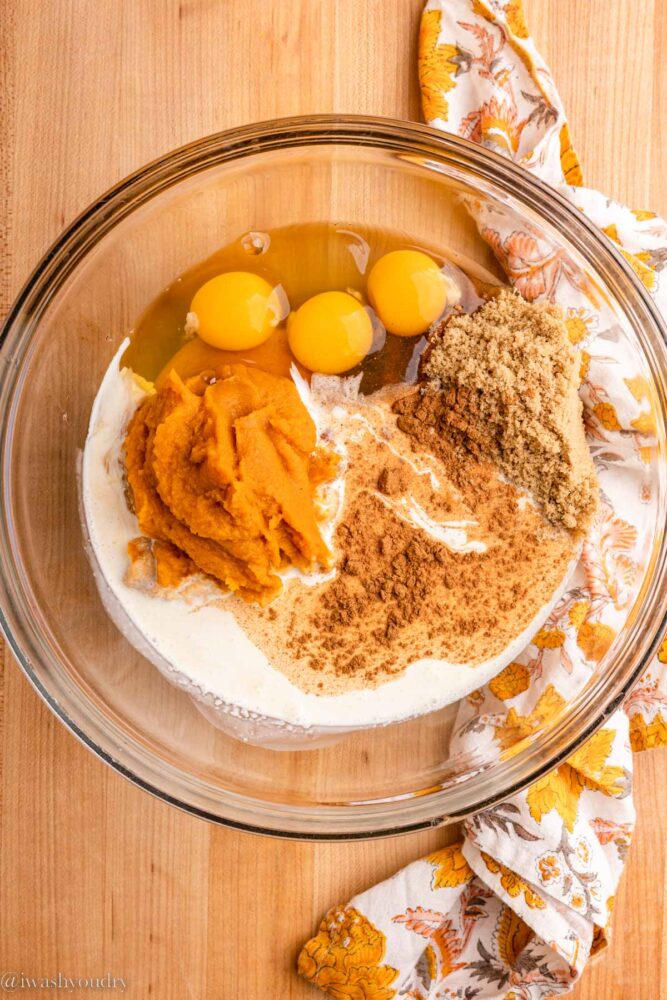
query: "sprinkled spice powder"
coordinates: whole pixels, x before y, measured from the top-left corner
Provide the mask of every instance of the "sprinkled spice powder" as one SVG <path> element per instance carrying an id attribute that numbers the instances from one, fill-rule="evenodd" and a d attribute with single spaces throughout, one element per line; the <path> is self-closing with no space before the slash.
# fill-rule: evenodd
<path id="1" fill-rule="evenodd" d="M 493 464 L 462 453 L 433 433 L 428 406 L 419 390 L 413 390 L 381 413 L 382 434 L 367 433 L 349 446 L 345 510 L 333 540 L 337 560 L 334 578 L 312 588 L 293 580 L 267 613 L 240 609 L 241 623 L 272 662 L 300 687 L 314 693 L 333 693 L 380 684 L 423 657 L 476 664 L 497 655 L 528 626 L 561 583 L 577 548 L 570 533 L 550 525 L 518 489 L 500 479 Z M 417 476 L 415 467 L 430 470 Z"/>

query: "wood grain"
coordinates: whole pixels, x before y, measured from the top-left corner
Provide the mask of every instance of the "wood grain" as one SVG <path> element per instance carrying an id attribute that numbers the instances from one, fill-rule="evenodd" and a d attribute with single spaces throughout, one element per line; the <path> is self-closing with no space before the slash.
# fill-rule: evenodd
<path id="1" fill-rule="evenodd" d="M 312 1000 L 316 994 L 294 975 L 294 957 L 326 908 L 439 844 L 444 835 L 437 832 L 349 846 L 284 843 L 211 827 L 145 796 L 84 751 L 43 706 L 12 661 L 0 672 L 0 969 L 34 975 L 122 975 L 130 997 Z M 422 0 L 180 0 L 5 0 L 3 7 L 0 165 L 4 244 L 0 267 L 0 307 L 5 308 L 56 233 L 102 190 L 151 158 L 198 136 L 255 119 L 317 111 L 363 112 L 408 118 L 420 115 L 415 75 L 416 33 Z M 667 212 L 667 104 L 663 74 L 667 49 L 667 0 L 531 0 L 526 3 L 530 26 L 558 81 L 589 183 L 635 206 Z M 580 1000 L 652 1000 L 667 996 L 667 934 L 664 921 L 667 854 L 667 753 L 655 752 L 637 760 L 636 797 L 640 821 L 617 904 L 613 948 L 588 970 L 574 995 Z"/>

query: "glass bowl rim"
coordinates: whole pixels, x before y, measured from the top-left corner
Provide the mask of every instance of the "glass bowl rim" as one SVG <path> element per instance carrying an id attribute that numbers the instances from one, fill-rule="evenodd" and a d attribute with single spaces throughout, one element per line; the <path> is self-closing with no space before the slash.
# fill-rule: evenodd
<path id="1" fill-rule="evenodd" d="M 95 244 L 133 212 L 161 192 L 211 167 L 263 153 L 301 147 L 337 145 L 380 149 L 455 163 L 544 215 L 548 207 L 550 224 L 562 222 L 567 239 L 580 252 L 587 249 L 635 301 L 663 343 L 667 345 L 667 328 L 654 303 L 624 257 L 602 233 L 558 191 L 504 157 L 470 141 L 424 125 L 395 119 L 356 115 L 320 114 L 270 120 L 215 133 L 174 149 L 133 172 L 91 203 L 58 237 L 34 269 L 10 309 L 0 331 L 0 351 L 11 351 L 12 363 L 0 367 L 0 414 L 5 417 L 14 398 L 22 361 L 42 315 L 69 276 Z M 26 601 L 13 616 L 6 603 L 9 596 L 17 600 L 16 588 L 8 583 L 5 562 L 12 525 L 8 522 L 8 440 L 13 423 L 5 419 L 0 424 L 2 515 L 0 519 L 0 558 L 0 628 L 25 675 L 52 711 L 85 746 L 138 787 L 194 815 L 230 827 L 266 835 L 313 840 L 369 839 L 426 829 L 488 809 L 526 787 L 563 762 L 604 723 L 623 701 L 652 659 L 667 628 L 667 612 L 663 614 L 636 665 L 619 678 L 594 718 L 579 718 L 571 736 L 555 749 L 564 729 L 571 730 L 570 720 L 541 731 L 539 755 L 530 744 L 483 773 L 488 788 L 480 800 L 467 803 L 455 786 L 430 793 L 342 806 L 323 805 L 289 806 L 218 789 L 208 799 L 230 810 L 224 816 L 183 794 L 197 786 L 210 787 L 144 748 L 120 729 L 113 740 L 114 725 L 79 689 L 77 708 L 89 709 L 84 729 L 48 687 L 26 648 L 34 638 Z M 666 579 L 667 541 L 663 539 L 659 561 Z M 125 749 L 125 762 L 111 752 L 110 742 Z M 105 741 L 89 732 L 96 721 Z M 498 782 L 498 768 L 511 780 Z M 165 790 L 168 783 L 180 790 L 180 795 Z M 134 757 L 128 749 L 134 741 Z M 50 654 L 57 669 L 60 662 Z"/>

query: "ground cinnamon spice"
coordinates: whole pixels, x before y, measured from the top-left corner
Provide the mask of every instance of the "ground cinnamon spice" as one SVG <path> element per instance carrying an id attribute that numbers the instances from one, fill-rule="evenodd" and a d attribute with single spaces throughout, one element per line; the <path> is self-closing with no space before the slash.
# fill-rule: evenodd
<path id="1" fill-rule="evenodd" d="M 337 560 L 334 578 L 314 588 L 295 581 L 271 608 L 274 617 L 258 630 L 256 608 L 252 639 L 265 650 L 271 661 L 305 691 L 333 693 L 380 684 L 417 659 L 434 658 L 456 663 L 478 663 L 500 653 L 530 622 L 562 581 L 576 546 L 570 533 L 551 526 L 514 486 L 500 479 L 493 463 L 480 461 L 432 432 L 431 400 L 415 389 L 385 408 L 378 419 L 383 434 L 368 434 L 350 445 L 346 478 L 346 506 L 332 543 Z M 465 534 L 485 550 L 457 551 L 407 516 L 414 504 L 436 524 L 466 524 Z M 244 608 L 243 626 L 252 625 Z"/>

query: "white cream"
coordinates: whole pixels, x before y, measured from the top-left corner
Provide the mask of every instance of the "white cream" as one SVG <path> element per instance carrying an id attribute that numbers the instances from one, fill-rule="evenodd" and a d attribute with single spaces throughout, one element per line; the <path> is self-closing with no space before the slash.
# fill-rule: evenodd
<path id="1" fill-rule="evenodd" d="M 462 520 L 441 522 L 434 519 L 411 497 L 401 497 L 397 499 L 378 494 L 378 499 L 400 519 L 431 536 L 435 540 L 445 545 L 452 551 L 460 553 L 471 552 L 484 552 L 488 546 L 482 541 L 469 540 L 466 528 L 475 526 L 476 522 Z"/>
<path id="2" fill-rule="evenodd" d="M 135 516 L 128 511 L 124 495 L 120 451 L 127 422 L 144 393 L 130 371 L 118 369 L 125 342 L 110 365 L 94 403 L 83 459 L 81 488 L 84 528 L 100 593 L 109 614 L 130 641 L 174 682 L 197 697 L 239 715 L 275 719 L 290 726 L 349 728 L 386 724 L 432 711 L 461 698 L 493 676 L 520 653 L 562 595 L 574 563 L 551 600 L 502 654 L 475 667 L 427 658 L 412 663 L 400 676 L 373 689 L 352 691 L 337 695 L 305 694 L 270 664 L 266 656 L 251 642 L 225 603 L 195 605 L 180 597 L 164 600 L 125 585 L 128 541 L 140 534 Z M 422 510 L 407 508 L 401 512 L 426 530 L 439 531 L 452 547 L 468 544 L 465 523 L 433 525 Z M 326 499 L 334 513 L 329 525 L 329 536 L 344 495 L 340 481 Z M 321 432 L 325 393 L 320 390 L 318 402 L 307 400 Z M 431 475 L 429 468 L 422 466 L 415 471 Z M 335 419 L 347 422 L 347 417 L 340 411 Z M 307 387 L 299 385 L 300 392 L 307 397 Z"/>

